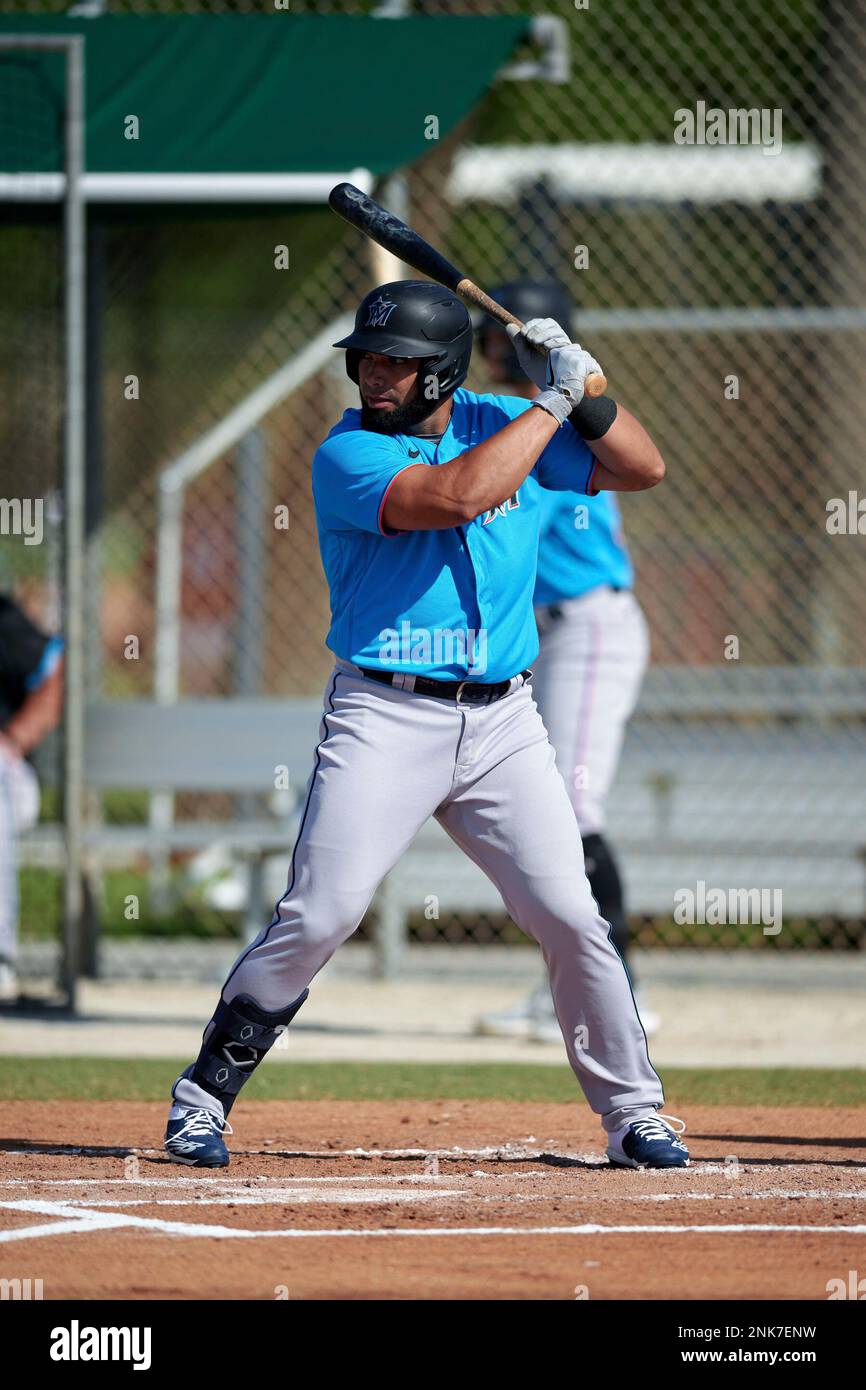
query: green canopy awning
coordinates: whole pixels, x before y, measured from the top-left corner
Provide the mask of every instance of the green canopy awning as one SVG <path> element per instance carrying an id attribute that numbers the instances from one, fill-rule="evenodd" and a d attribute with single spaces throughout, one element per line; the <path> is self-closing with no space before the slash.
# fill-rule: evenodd
<path id="1" fill-rule="evenodd" d="M 380 19 L 354 16 L 295 16 L 290 9 L 267 15 L 104 16 L 90 20 L 28 15 L 0 16 L 0 34 L 82 33 L 86 38 L 86 174 L 144 178 L 156 175 L 304 175 L 362 170 L 379 175 L 406 164 L 430 150 L 429 117 L 437 118 L 440 140 L 474 107 L 528 30 L 531 16 Z M 0 174 L 59 173 L 62 169 L 63 56 L 53 53 L 15 53 L 0 49 Z M 128 139 L 129 116 L 138 117 L 138 139 Z"/>

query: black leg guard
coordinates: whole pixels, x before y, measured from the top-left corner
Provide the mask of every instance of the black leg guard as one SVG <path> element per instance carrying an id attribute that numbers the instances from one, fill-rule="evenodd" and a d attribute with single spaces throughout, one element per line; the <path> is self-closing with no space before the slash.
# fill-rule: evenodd
<path id="1" fill-rule="evenodd" d="M 207 1029 L 199 1056 L 183 1075 L 218 1099 L 227 1115 L 238 1093 L 261 1060 L 296 1014 L 308 996 L 306 988 L 301 996 L 284 1010 L 276 1012 L 265 1012 L 248 995 L 239 995 L 228 1004 L 221 1000 Z"/>
<path id="2" fill-rule="evenodd" d="M 611 925 L 611 939 L 625 962 L 633 988 L 635 983 L 633 971 L 628 958 L 629 934 L 625 916 L 622 884 L 616 861 L 607 842 L 601 834 L 593 833 L 582 838 L 587 874 L 592 892 L 601 914 Z"/>

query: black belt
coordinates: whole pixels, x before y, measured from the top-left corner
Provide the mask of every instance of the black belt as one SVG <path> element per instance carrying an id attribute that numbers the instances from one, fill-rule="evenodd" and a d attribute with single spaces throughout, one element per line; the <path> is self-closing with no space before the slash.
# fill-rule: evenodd
<path id="1" fill-rule="evenodd" d="M 422 677 L 415 677 L 411 693 L 421 694 L 468 704 L 489 704 L 501 698 L 508 693 L 511 687 L 511 679 L 493 684 L 464 681 L 443 681 Z M 404 673 L 396 673 L 374 668 L 359 668 L 365 676 L 380 683 L 393 686 L 398 682 Z M 531 675 L 530 669 L 520 673 L 526 681 Z"/>

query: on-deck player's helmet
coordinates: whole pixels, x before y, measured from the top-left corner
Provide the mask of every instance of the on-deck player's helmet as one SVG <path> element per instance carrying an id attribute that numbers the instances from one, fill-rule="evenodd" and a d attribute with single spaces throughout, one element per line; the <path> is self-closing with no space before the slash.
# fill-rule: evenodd
<path id="1" fill-rule="evenodd" d="M 473 343 L 472 325 L 468 310 L 459 298 L 447 289 L 429 281 L 408 280 L 387 283 L 372 290 L 362 301 L 356 315 L 354 332 L 333 346 L 346 349 L 346 371 L 355 384 L 359 381 L 358 369 L 361 353 L 371 351 L 387 356 L 422 358 L 421 372 L 438 380 L 438 400 L 446 399 L 462 384 L 467 375 Z"/>
<path id="2" fill-rule="evenodd" d="M 570 333 L 574 307 L 564 288 L 556 281 L 515 280 L 489 289 L 489 295 L 523 322 L 536 318 L 552 318 L 562 325 L 566 332 Z M 507 337 L 504 327 L 486 314 L 478 327 L 478 340 L 482 351 L 486 353 L 493 333 L 500 338 L 498 358 L 505 380 L 522 381 L 524 374 L 513 346 Z"/>

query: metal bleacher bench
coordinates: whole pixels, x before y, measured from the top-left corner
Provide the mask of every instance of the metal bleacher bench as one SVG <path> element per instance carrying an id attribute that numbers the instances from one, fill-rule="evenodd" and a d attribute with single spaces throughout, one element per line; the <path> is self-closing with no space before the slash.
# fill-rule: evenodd
<path id="1" fill-rule="evenodd" d="M 671 915 L 674 891 L 703 880 L 707 885 L 782 888 L 785 916 L 827 913 L 860 917 L 866 905 L 866 671 L 799 668 L 738 668 L 726 667 L 651 669 L 627 737 L 620 770 L 609 804 L 610 833 L 624 866 L 631 912 Z M 91 789 L 247 792 L 273 792 L 276 767 L 284 767 L 295 796 L 290 813 L 263 819 L 237 815 L 227 821 L 176 821 L 162 830 L 146 825 L 89 825 L 83 834 L 89 868 L 163 850 L 196 851 L 219 842 L 250 865 L 249 933 L 270 917 L 275 896 L 265 894 L 265 861 L 276 856 L 283 883 L 320 731 L 320 700 L 204 699 L 164 706 L 142 701 L 105 702 L 87 708 L 86 779 Z M 435 898 L 439 912 L 503 912 L 502 902 L 493 885 L 431 819 L 381 886 L 375 903 L 377 972 L 386 976 L 397 970 L 409 915 Z M 57 828 L 42 825 L 21 843 L 25 860 L 46 863 L 58 850 Z"/>
<path id="2" fill-rule="evenodd" d="M 250 885 L 245 934 L 255 934 L 272 911 L 273 898 L 266 908 L 263 887 L 264 862 L 269 856 L 280 855 L 287 866 L 297 827 L 297 806 L 310 773 L 322 712 L 320 700 L 204 699 L 161 705 L 151 701 L 113 701 L 88 705 L 85 724 L 85 781 L 89 790 L 221 792 L 234 794 L 240 803 L 250 793 L 273 793 L 277 768 L 284 768 L 294 797 L 288 813 L 270 816 L 237 814 L 227 821 L 175 819 L 168 825 L 87 823 L 82 835 L 90 933 L 97 896 L 92 886 L 101 867 L 167 851 L 200 851 L 218 844 L 249 863 Z M 40 865 L 61 863 L 62 845 L 59 826 L 41 824 L 22 838 L 21 862 Z M 39 762 L 49 780 L 53 760 L 49 747 Z"/>

